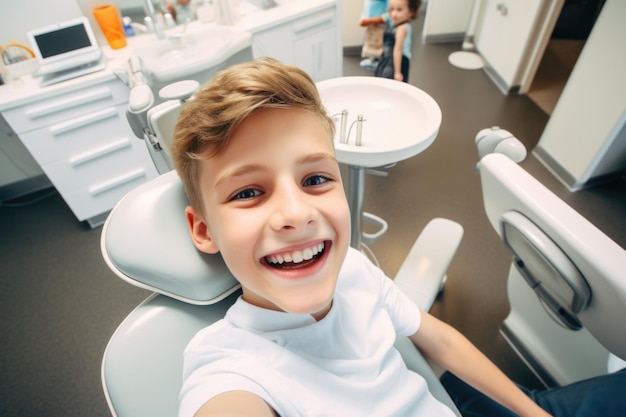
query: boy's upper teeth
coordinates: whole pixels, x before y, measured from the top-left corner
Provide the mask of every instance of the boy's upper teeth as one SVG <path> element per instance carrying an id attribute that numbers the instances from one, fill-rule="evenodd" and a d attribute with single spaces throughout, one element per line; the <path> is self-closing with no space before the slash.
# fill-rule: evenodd
<path id="1" fill-rule="evenodd" d="M 314 256 L 323 251 L 324 247 L 324 243 L 323 242 L 303 250 L 298 250 L 290 252 L 286 252 L 278 255 L 271 255 L 266 257 L 267 261 L 274 264 L 281 264 L 285 262 L 295 263 L 299 263 L 308 260 L 312 259 Z"/>

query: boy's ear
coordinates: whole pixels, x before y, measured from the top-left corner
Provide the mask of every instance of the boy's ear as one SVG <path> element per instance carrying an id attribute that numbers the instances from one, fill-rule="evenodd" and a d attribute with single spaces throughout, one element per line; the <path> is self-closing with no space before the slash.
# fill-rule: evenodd
<path id="1" fill-rule="evenodd" d="M 199 213 L 192 207 L 188 206 L 185 210 L 186 217 L 191 237 L 194 244 L 200 251 L 212 254 L 219 252 L 217 245 L 212 237 L 208 226 Z"/>

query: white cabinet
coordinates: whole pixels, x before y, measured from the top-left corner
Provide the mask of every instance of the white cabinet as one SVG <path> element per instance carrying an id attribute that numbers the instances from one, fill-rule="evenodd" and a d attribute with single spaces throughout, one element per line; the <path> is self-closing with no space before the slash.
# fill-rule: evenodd
<path id="1" fill-rule="evenodd" d="M 255 57 L 262 56 L 271 56 L 283 62 L 300 67 L 308 73 L 316 82 L 342 76 L 342 48 L 338 22 L 338 13 L 336 4 L 332 4 L 330 7 L 311 13 L 253 33 L 253 53 Z"/>
<path id="2" fill-rule="evenodd" d="M 254 57 L 269 56 L 289 64 L 295 65 L 295 58 L 293 44 L 293 32 L 290 24 L 285 24 L 277 25 L 268 29 L 263 30 L 253 34 L 252 44 L 253 54 Z"/>
<path id="3" fill-rule="evenodd" d="M 334 11 L 329 10 L 297 21 L 293 25 L 295 56 L 295 61 L 296 65 L 305 70 L 316 81 L 320 81 L 341 76 L 341 72 L 338 67 L 336 58 L 342 45 L 337 40 L 336 17 Z"/>
<path id="4" fill-rule="evenodd" d="M 56 96 L 3 111 L 3 116 L 38 163 L 79 220 L 86 220 L 93 226 L 101 221 L 103 216 L 130 190 L 157 175 L 143 141 L 134 136 L 126 120 L 125 114 L 128 97 L 128 87 L 118 80 L 109 80 L 70 92 L 62 91 Z"/>

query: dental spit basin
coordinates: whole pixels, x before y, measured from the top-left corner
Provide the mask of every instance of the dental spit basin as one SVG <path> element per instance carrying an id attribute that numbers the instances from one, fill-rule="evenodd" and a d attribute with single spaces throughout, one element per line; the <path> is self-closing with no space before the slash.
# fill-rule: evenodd
<path id="1" fill-rule="evenodd" d="M 416 155 L 428 147 L 435 139 L 441 123 L 441 110 L 433 98 L 418 88 L 403 82 L 375 77 L 342 77 L 319 82 L 317 86 L 328 113 L 336 123 L 335 149 L 337 158 L 340 163 L 367 168 L 382 166 L 404 160 Z M 347 117 L 344 111 L 345 129 L 341 128 L 341 112 L 347 109 Z M 360 132 L 360 147 L 355 143 Z M 343 129 L 345 138 L 340 138 Z M 364 120 L 358 124 L 357 119 Z"/>
<path id="2" fill-rule="evenodd" d="M 218 26 L 199 26 L 190 24 L 188 29 L 184 31 L 182 26 L 167 31 L 165 39 L 160 40 L 155 37 L 138 45 L 133 52 L 141 58 L 145 74 L 154 86 L 163 86 L 176 81 L 191 79 L 204 83 L 214 75 L 215 69 L 221 68 L 224 62 L 245 51 L 250 49 L 250 55 L 246 60 L 251 58 L 251 34 L 228 27 Z"/>

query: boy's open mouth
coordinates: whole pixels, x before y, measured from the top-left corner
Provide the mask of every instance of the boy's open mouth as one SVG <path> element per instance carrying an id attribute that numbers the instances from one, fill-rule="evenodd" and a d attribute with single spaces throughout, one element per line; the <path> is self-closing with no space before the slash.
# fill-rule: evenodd
<path id="1" fill-rule="evenodd" d="M 326 242 L 322 242 L 305 249 L 275 255 L 271 255 L 264 257 L 265 263 L 269 266 L 278 269 L 294 269 L 303 268 L 314 263 L 323 256 L 326 246 Z"/>

